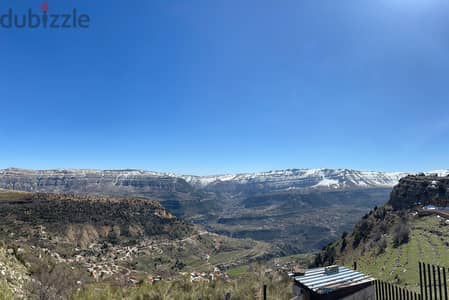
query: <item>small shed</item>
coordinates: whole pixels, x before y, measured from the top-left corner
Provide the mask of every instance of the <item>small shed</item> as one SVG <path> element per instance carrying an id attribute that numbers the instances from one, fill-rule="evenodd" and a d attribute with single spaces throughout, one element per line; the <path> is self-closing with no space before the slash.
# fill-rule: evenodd
<path id="1" fill-rule="evenodd" d="M 294 279 L 294 286 L 293 291 L 295 296 L 294 300 L 337 300 L 341 299 L 348 300 L 375 300 L 374 278 L 364 274 L 342 266 L 330 266 L 330 267 L 310 269 L 305 271 L 303 274 L 292 273 L 288 274 Z"/>
<path id="2" fill-rule="evenodd" d="M 435 210 L 438 208 L 436 206 L 432 205 L 427 205 L 423 207 L 423 210 Z"/>

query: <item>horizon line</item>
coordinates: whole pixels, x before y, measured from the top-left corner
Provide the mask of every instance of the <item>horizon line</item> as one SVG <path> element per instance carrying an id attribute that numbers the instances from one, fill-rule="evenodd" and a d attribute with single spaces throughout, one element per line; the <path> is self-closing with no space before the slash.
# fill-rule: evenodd
<path id="1" fill-rule="evenodd" d="M 8 167 L 4 168 L 0 168 L 0 171 L 14 170 L 39 172 L 40 171 L 44 172 L 53 171 L 90 171 L 94 172 L 117 171 L 122 171 L 120 172 L 129 171 L 134 171 L 150 173 L 154 173 L 163 175 L 176 176 L 210 177 L 228 176 L 233 175 L 235 176 L 240 175 L 250 175 L 261 174 L 285 171 L 308 170 L 344 170 L 362 172 L 391 173 L 404 173 L 408 174 L 423 173 L 433 173 L 439 171 L 447 171 L 448 169 L 440 168 L 442 169 L 435 169 L 428 171 L 394 171 L 372 170 L 368 170 L 349 168 L 331 168 L 327 167 L 315 168 L 284 168 L 259 171 L 234 172 L 209 174 L 203 175 L 199 175 L 184 173 L 161 171 L 152 170 L 148 169 L 136 168 L 67 168 L 49 168 L 45 169 L 37 168 L 39 169 L 16 167 Z"/>

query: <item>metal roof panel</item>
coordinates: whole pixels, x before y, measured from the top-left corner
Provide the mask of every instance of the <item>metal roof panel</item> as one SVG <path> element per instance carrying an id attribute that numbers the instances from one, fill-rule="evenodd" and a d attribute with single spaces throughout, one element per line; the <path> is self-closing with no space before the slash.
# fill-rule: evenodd
<path id="1" fill-rule="evenodd" d="M 358 272 L 342 266 L 338 266 L 338 273 L 328 274 L 325 273 L 325 268 L 319 268 L 307 270 L 303 276 L 297 276 L 293 279 L 299 283 L 311 290 L 318 293 L 328 293 L 345 287 L 358 285 L 373 281 L 373 278 L 360 272 Z"/>

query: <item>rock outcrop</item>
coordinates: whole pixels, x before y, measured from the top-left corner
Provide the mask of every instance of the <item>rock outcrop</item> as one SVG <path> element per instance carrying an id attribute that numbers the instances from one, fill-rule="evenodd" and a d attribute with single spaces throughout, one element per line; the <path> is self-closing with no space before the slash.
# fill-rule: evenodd
<path id="1" fill-rule="evenodd" d="M 418 205 L 422 206 L 427 205 L 433 205 L 441 207 L 445 207 L 449 206 L 449 176 L 443 177 L 436 174 L 420 174 L 416 175 L 410 175 L 405 177 L 400 180 L 399 184 L 395 186 L 391 193 L 389 202 L 395 210 L 407 209 Z"/>
<path id="2" fill-rule="evenodd" d="M 44 235 L 48 233 L 66 238 L 79 246 L 86 246 L 90 243 L 102 240 L 128 240 L 144 236 L 149 237 L 182 238 L 193 232 L 193 227 L 189 224 L 176 218 L 163 208 L 157 201 L 141 198 L 105 198 L 101 197 L 38 193 L 23 193 L 17 194 L 13 197 L 8 193 L 0 193 L 0 236 L 12 233 L 25 236 L 34 235 Z"/>
<path id="3" fill-rule="evenodd" d="M 31 170 L 15 169 L 10 169 L 0 170 L 0 188 L 12 190 L 16 190 L 32 192 L 41 192 L 64 193 L 89 194 L 122 196 L 135 195 L 141 195 L 150 196 L 165 193 L 187 193 L 192 191 L 192 187 L 183 179 L 166 174 L 135 170 Z"/>

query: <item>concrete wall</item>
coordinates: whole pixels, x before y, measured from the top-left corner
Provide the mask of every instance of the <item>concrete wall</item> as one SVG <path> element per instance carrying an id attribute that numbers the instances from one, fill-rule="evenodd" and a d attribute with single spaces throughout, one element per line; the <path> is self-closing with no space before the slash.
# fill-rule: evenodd
<path id="1" fill-rule="evenodd" d="M 349 296 L 340 299 L 343 300 L 375 300 L 375 288 L 374 286 L 370 286 L 353 294 Z"/>
<path id="2" fill-rule="evenodd" d="M 374 286 L 370 286 L 366 288 L 348 296 L 342 298 L 334 299 L 337 300 L 375 300 L 375 288 Z M 299 286 L 295 285 L 293 285 L 293 292 L 294 298 L 290 299 L 293 300 L 311 300 L 310 296 L 307 291 L 302 290 Z"/>
<path id="3" fill-rule="evenodd" d="M 293 286 L 293 292 L 294 298 L 290 300 L 308 300 L 310 299 L 309 295 L 305 294 L 308 292 L 303 290 L 300 287 L 295 284 Z"/>

